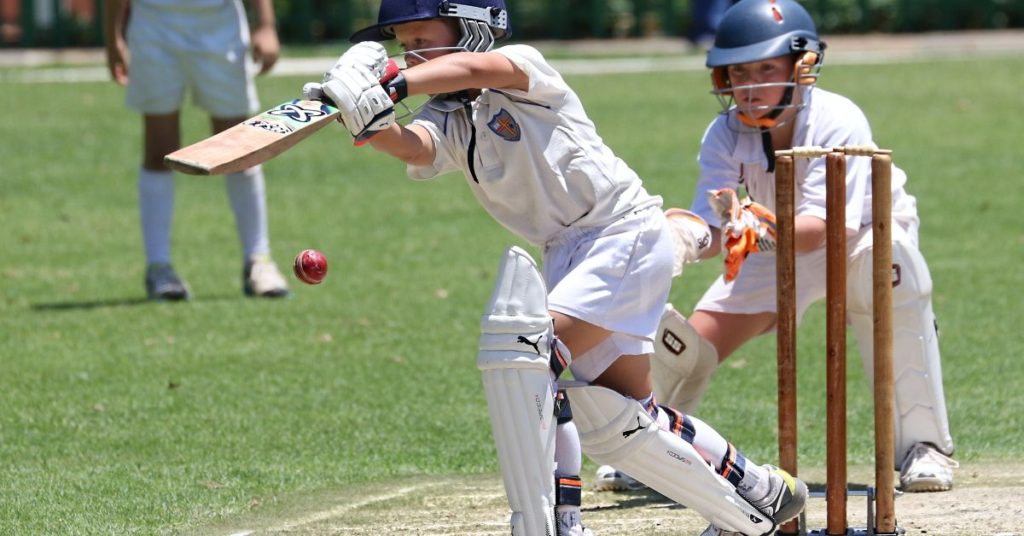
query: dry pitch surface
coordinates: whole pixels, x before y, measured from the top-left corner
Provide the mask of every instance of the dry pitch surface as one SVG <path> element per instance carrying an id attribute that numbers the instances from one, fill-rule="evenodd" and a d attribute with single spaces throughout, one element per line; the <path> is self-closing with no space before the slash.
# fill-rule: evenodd
<path id="1" fill-rule="evenodd" d="M 499 477 L 495 476 L 425 479 L 360 487 L 335 494 L 308 498 L 300 504 L 254 497 L 250 514 L 203 530 L 202 534 L 241 535 L 344 535 L 348 536 L 427 535 L 508 535 L 506 520 L 507 505 Z M 897 522 L 909 535 L 950 536 L 1024 536 L 1024 465 L 965 465 L 956 472 L 956 486 L 951 492 L 906 494 L 896 497 Z M 696 513 L 675 505 L 654 492 L 604 493 L 584 491 L 584 519 L 598 536 L 698 534 L 707 523 Z M 825 527 L 825 500 L 812 497 L 807 508 L 807 528 L 818 529 Z M 852 527 L 865 527 L 865 498 L 851 496 L 848 506 L 848 518 Z M 868 482 L 873 473 L 870 467 L 851 467 L 849 471 L 851 486 Z M 824 476 L 822 471 L 804 470 L 803 475 L 815 490 L 820 491 Z"/>

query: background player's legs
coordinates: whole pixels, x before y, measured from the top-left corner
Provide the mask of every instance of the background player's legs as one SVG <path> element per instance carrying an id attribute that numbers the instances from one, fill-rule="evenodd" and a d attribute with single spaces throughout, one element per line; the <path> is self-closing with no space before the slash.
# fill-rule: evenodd
<path id="1" fill-rule="evenodd" d="M 281 297 L 289 294 L 287 282 L 270 257 L 269 237 L 264 178 L 261 166 L 255 166 L 244 171 L 226 175 L 226 186 L 243 252 L 243 289 L 247 295 L 271 297 Z M 212 118 L 213 132 L 220 132 L 243 121 L 245 118 Z"/>
<path id="2" fill-rule="evenodd" d="M 188 286 L 179 278 L 171 265 L 171 232 L 174 203 L 174 174 L 163 165 L 163 156 L 179 147 L 180 141 L 179 112 L 175 111 L 167 114 L 144 114 L 144 155 L 138 178 L 139 213 L 147 265 L 145 282 L 148 296 L 152 299 L 180 300 L 189 298 Z"/>

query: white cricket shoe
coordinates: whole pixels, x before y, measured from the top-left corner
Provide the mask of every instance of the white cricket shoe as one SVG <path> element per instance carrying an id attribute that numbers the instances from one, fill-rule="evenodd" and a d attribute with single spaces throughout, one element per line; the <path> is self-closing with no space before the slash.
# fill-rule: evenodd
<path id="1" fill-rule="evenodd" d="M 596 470 L 595 485 L 595 491 L 634 491 L 646 488 L 647 486 L 641 482 L 618 470 L 614 467 L 609 465 L 602 465 Z"/>
<path id="2" fill-rule="evenodd" d="M 960 464 L 928 443 L 917 443 L 908 453 L 901 464 L 900 477 L 901 489 L 906 492 L 921 492 L 944 491 L 950 490 L 953 485 L 953 469 L 959 467 Z"/>
<path id="3" fill-rule="evenodd" d="M 149 299 L 175 301 L 186 300 L 190 298 L 190 292 L 186 284 L 177 274 L 170 263 L 152 263 L 147 266 L 145 280 L 146 291 Z"/>
<path id="4" fill-rule="evenodd" d="M 248 296 L 271 297 L 287 297 L 290 293 L 287 282 L 269 255 L 258 255 L 251 258 L 245 265 L 243 271 L 243 291 Z"/>
<path id="5" fill-rule="evenodd" d="M 769 465 L 762 466 L 768 471 L 770 480 L 770 491 L 764 499 L 750 503 L 760 511 L 773 519 L 776 524 L 782 524 L 798 516 L 804 509 L 809 493 L 805 483 L 782 469 Z M 701 534 L 701 536 L 742 536 L 741 533 L 723 530 L 710 524 Z"/>
<path id="6" fill-rule="evenodd" d="M 584 527 L 582 523 L 580 510 L 576 509 L 560 512 L 556 512 L 557 536 L 594 536 L 593 531 Z"/>

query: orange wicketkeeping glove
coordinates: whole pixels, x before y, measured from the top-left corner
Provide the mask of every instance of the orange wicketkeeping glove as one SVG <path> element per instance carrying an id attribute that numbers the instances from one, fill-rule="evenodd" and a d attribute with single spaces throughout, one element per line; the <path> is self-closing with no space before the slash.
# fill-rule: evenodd
<path id="1" fill-rule="evenodd" d="M 708 192 L 710 205 L 718 212 L 722 223 L 722 235 L 725 251 L 725 282 L 731 282 L 736 278 L 744 261 L 750 253 L 776 250 L 776 219 L 774 214 L 764 206 L 747 198 L 741 201 L 735 190 L 730 188 Z"/>

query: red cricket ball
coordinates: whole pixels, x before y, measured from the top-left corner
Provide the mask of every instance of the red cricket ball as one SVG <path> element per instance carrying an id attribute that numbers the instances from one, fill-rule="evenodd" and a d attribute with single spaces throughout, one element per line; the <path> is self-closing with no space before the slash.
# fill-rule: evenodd
<path id="1" fill-rule="evenodd" d="M 327 274 L 328 265 L 326 257 L 319 251 L 312 249 L 306 249 L 299 253 L 295 258 L 293 268 L 296 277 L 301 281 L 307 284 L 313 285 L 321 283 Z"/>

